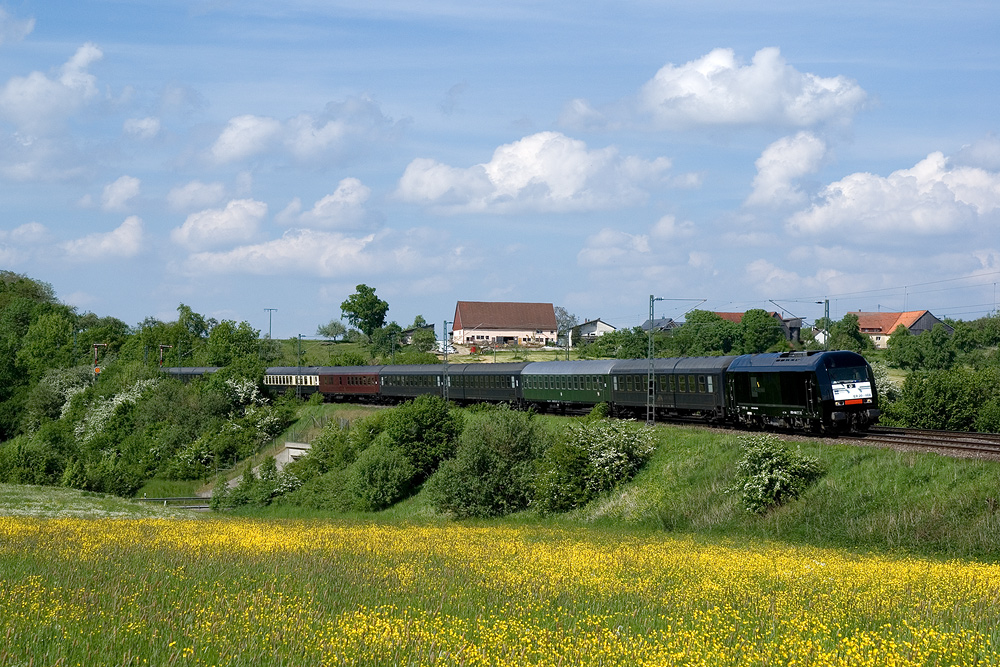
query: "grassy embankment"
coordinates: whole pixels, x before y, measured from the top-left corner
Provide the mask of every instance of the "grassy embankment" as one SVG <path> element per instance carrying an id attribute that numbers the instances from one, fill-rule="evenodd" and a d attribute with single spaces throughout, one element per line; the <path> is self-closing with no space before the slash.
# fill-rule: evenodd
<path id="1" fill-rule="evenodd" d="M 740 457 L 739 432 L 670 425 L 658 425 L 659 447 L 649 463 L 632 482 L 579 510 L 550 520 L 522 514 L 507 520 L 516 524 L 539 521 L 697 534 L 714 538 L 773 539 L 817 546 L 918 554 L 936 557 L 969 557 L 988 560 L 1000 560 L 1000 462 L 945 457 L 937 454 L 866 447 L 807 439 L 791 445 L 820 460 L 827 473 L 799 499 L 760 517 L 743 511 L 735 494 L 727 493 L 735 478 L 736 463 Z M 257 457 L 243 465 L 254 465 L 286 441 L 309 440 L 327 419 L 354 419 L 376 408 L 353 405 L 304 406 L 299 421 Z M 389 509 L 366 518 L 389 521 L 440 520 L 421 493 Z M 319 517 L 323 514 L 300 508 L 278 505 L 245 513 L 273 518 Z M 542 416 L 553 429 L 563 428 L 570 418 Z M 242 465 L 229 474 L 234 478 L 242 474 Z"/>
<path id="2" fill-rule="evenodd" d="M 162 521 L 146 518 L 169 510 L 67 490 L 0 486 L 0 516 L 0 544 L 0 621 L 5 629 L 0 664 L 504 664 L 851 665 L 1000 664 L 996 604 L 1000 565 L 976 562 L 998 560 L 996 507 L 1000 464 L 812 442 L 802 443 L 803 452 L 820 457 L 829 472 L 800 499 L 763 517 L 747 515 L 727 492 L 739 454 L 737 434 L 663 425 L 656 456 L 632 483 L 572 514 L 547 520 L 525 515 L 500 521 L 452 522 L 435 515 L 421 494 L 378 515 L 276 521 L 291 510 L 276 507 L 252 516 L 208 515 Z M 321 406 L 333 415 L 356 406 Z M 546 418 L 557 429 L 565 420 Z"/>

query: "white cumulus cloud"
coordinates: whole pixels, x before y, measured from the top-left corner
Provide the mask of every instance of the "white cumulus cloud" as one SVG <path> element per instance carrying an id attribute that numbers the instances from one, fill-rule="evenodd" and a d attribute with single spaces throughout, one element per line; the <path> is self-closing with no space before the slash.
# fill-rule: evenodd
<path id="1" fill-rule="evenodd" d="M 147 117 L 143 118 L 131 118 L 126 120 L 123 124 L 123 131 L 128 135 L 141 139 L 151 139 L 158 135 L 161 128 L 161 121 L 155 117 Z"/>
<path id="2" fill-rule="evenodd" d="M 651 235 L 654 239 L 665 241 L 689 237 L 693 235 L 695 231 L 695 227 L 693 223 L 689 221 L 678 222 L 674 215 L 666 215 L 659 219 L 653 226 L 651 230 Z"/>
<path id="3" fill-rule="evenodd" d="M 357 178 L 350 177 L 342 179 L 333 193 L 325 196 L 316 202 L 310 210 L 302 212 L 301 201 L 297 198 L 276 217 L 276 221 L 282 224 L 318 228 L 348 230 L 371 226 L 375 222 L 365 209 L 365 205 L 372 191 Z"/>
<path id="4" fill-rule="evenodd" d="M 138 216 L 129 216 L 118 228 L 106 233 L 95 233 L 76 240 L 65 242 L 60 245 L 64 252 L 72 258 L 86 261 L 120 257 L 124 258 L 133 257 L 142 250 L 144 238 L 144 223 Z"/>
<path id="5" fill-rule="evenodd" d="M 205 183 L 195 180 L 181 186 L 172 188 L 167 195 L 167 202 L 172 210 L 182 211 L 207 208 L 219 204 L 226 196 L 225 186 L 221 183 Z"/>
<path id="6" fill-rule="evenodd" d="M 406 168 L 396 194 L 405 201 L 436 205 L 452 211 L 479 211 L 504 212 L 524 210 L 569 211 L 603 209 L 642 201 L 647 196 L 641 185 L 662 180 L 664 172 L 670 168 L 670 161 L 664 157 L 649 161 L 633 156 L 621 157 L 614 146 L 590 151 L 585 143 L 556 132 L 541 132 L 497 148 L 489 162 L 466 168 L 456 168 L 423 158 L 415 160 Z"/>
<path id="7" fill-rule="evenodd" d="M 0 90 L 0 115 L 13 123 L 25 132 L 40 133 L 68 117 L 97 94 L 96 77 L 86 70 L 89 66 L 102 58 L 102 51 L 90 42 L 80 47 L 62 67 L 57 78 L 52 78 L 41 72 L 35 71 L 25 77 L 12 77 Z"/>
<path id="8" fill-rule="evenodd" d="M 211 148 L 211 154 L 216 161 L 222 163 L 243 159 L 268 150 L 277 141 L 282 129 L 281 123 L 276 119 L 251 115 L 244 115 L 232 118 Z"/>
<path id="9" fill-rule="evenodd" d="M 336 160 L 369 150 L 392 139 L 399 132 L 400 125 L 384 115 L 376 101 L 362 97 L 329 104 L 318 114 L 301 114 L 285 121 L 263 116 L 243 115 L 232 118 L 209 150 L 216 163 L 227 163 L 246 159 L 254 156 L 272 154 L 287 155 L 299 162 L 311 162 Z"/>
<path id="10" fill-rule="evenodd" d="M 40 223 L 36 222 L 31 222 L 19 226 L 9 231 L 0 230 L 0 241 L 9 241 L 16 244 L 23 245 L 39 243 L 49 239 L 49 233 L 46 227 Z"/>
<path id="11" fill-rule="evenodd" d="M 34 30 L 35 22 L 34 18 L 20 20 L 15 18 L 6 12 L 4 9 L 0 8 L 0 44 L 11 42 L 21 41 Z"/>
<path id="12" fill-rule="evenodd" d="M 645 255 L 650 253 L 650 245 L 648 235 L 634 235 L 609 228 L 605 228 L 587 239 L 585 247 L 578 252 L 577 261 L 579 266 L 591 269 L 610 266 L 626 262 L 636 262 L 635 255 Z"/>
<path id="13" fill-rule="evenodd" d="M 231 200 L 224 209 L 209 209 L 189 215 L 181 227 L 175 228 L 171 233 L 171 240 L 191 250 L 201 250 L 236 243 L 245 243 L 256 237 L 262 220 L 267 215 L 267 204 L 250 199 Z"/>
<path id="14" fill-rule="evenodd" d="M 224 252 L 205 252 L 193 254 L 186 263 L 191 271 L 225 274 L 237 273 L 262 275 L 291 274 L 316 275 L 326 277 L 349 275 L 360 265 L 366 266 L 370 264 L 363 255 L 365 249 L 374 240 L 374 235 L 351 237 L 340 233 L 311 230 L 291 230 L 281 238 L 262 243 L 242 246 Z"/>
<path id="15" fill-rule="evenodd" d="M 934 152 L 911 168 L 899 170 L 885 177 L 867 173 L 855 173 L 825 187 L 816 202 L 809 209 L 798 212 L 789 218 L 787 226 L 790 231 L 805 234 L 840 233 L 847 228 L 857 235 L 891 232 L 910 232 L 924 235 L 945 234 L 980 221 L 995 219 L 1000 205 L 1000 174 L 975 167 L 954 166 L 941 152 Z"/>
<path id="16" fill-rule="evenodd" d="M 620 125 L 632 116 L 638 124 L 661 129 L 682 129 L 701 126 L 751 125 L 803 127 L 851 118 L 864 104 L 868 94 L 854 81 L 844 76 L 824 77 L 796 69 L 785 61 L 778 48 L 771 47 L 758 50 L 749 64 L 741 64 L 732 49 L 718 48 L 700 58 L 678 65 L 668 63 L 642 86 L 635 98 L 616 102 L 604 111 L 597 110 L 586 100 L 574 99 L 563 112 L 560 121 L 570 127 L 588 128 Z"/>
<path id="17" fill-rule="evenodd" d="M 811 133 L 803 131 L 792 137 L 785 137 L 773 143 L 765 149 L 755 163 L 758 172 L 753 182 L 753 190 L 744 203 L 753 206 L 779 206 L 804 203 L 807 195 L 799 189 L 796 181 L 803 176 L 817 172 L 826 153 L 826 143 Z"/>
<path id="18" fill-rule="evenodd" d="M 127 207 L 128 202 L 139 194 L 141 183 L 140 179 L 126 175 L 123 175 L 115 181 L 105 186 L 102 194 L 101 205 L 102 209 L 106 211 L 124 211 Z"/>

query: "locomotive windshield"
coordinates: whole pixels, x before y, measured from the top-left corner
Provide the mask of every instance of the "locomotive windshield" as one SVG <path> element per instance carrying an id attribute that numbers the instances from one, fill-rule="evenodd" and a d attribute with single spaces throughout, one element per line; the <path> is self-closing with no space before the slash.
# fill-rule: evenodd
<path id="1" fill-rule="evenodd" d="M 829 375 L 832 381 L 837 382 L 868 382 L 867 367 L 859 366 L 852 367 L 828 368 Z"/>

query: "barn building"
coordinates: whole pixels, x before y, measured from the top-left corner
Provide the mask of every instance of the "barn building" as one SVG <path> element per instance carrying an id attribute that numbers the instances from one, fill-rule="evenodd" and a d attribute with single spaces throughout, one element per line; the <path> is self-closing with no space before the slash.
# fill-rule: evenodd
<path id="1" fill-rule="evenodd" d="M 453 343 L 467 345 L 547 345 L 556 343 L 558 329 L 553 303 L 490 302 L 458 301 L 453 323 L 452 336 Z"/>
<path id="2" fill-rule="evenodd" d="M 877 349 L 886 349 L 890 335 L 901 325 L 912 334 L 919 334 L 930 330 L 937 324 L 943 324 L 951 334 L 954 329 L 926 310 L 901 312 L 872 312 L 852 311 L 858 318 L 860 332 L 869 336 Z"/>

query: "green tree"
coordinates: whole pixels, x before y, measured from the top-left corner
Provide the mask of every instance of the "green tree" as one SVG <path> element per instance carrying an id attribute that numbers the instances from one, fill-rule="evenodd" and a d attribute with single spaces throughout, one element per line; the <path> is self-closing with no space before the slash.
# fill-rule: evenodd
<path id="1" fill-rule="evenodd" d="M 324 325 L 320 325 L 317 329 L 317 336 L 328 338 L 335 340 L 340 337 L 346 334 L 347 330 L 344 324 L 338 320 L 332 320 Z"/>
<path id="2" fill-rule="evenodd" d="M 396 322 L 391 322 L 390 324 L 376 329 L 370 333 L 369 348 L 373 357 L 380 357 L 384 360 L 388 360 L 392 357 L 393 353 L 400 350 L 402 346 L 402 329 Z"/>
<path id="3" fill-rule="evenodd" d="M 648 333 L 638 326 L 631 329 L 622 329 L 604 334 L 587 347 L 586 356 L 597 358 L 610 358 L 627 359 L 642 358 L 646 356 L 648 349 Z"/>
<path id="4" fill-rule="evenodd" d="M 530 413 L 515 411 L 504 405 L 487 407 L 469 415 L 459 440 L 455 457 L 445 461 L 428 482 L 428 494 L 433 505 L 440 511 L 451 512 L 460 517 L 476 517 L 499 516 L 526 509 L 533 495 L 534 461 L 545 449 L 548 438 L 546 430 Z"/>
<path id="5" fill-rule="evenodd" d="M 740 325 L 743 341 L 742 350 L 744 354 L 761 353 L 784 341 L 783 331 L 777 319 L 763 309 L 752 309 L 744 312 Z"/>
<path id="6" fill-rule="evenodd" d="M 49 368 L 61 368 L 73 365 L 73 337 L 75 326 L 74 318 L 68 308 L 61 306 L 46 306 L 47 311 L 41 314 L 32 322 L 24 336 L 21 346 L 17 353 L 17 360 L 27 369 L 31 382 L 37 382 Z"/>
<path id="7" fill-rule="evenodd" d="M 557 325 L 557 331 L 558 337 L 562 339 L 567 337 L 569 331 L 580 324 L 576 315 L 571 313 L 564 307 L 557 305 L 554 309 Z"/>
<path id="8" fill-rule="evenodd" d="M 930 331 L 921 334 L 916 337 L 923 351 L 924 365 L 928 370 L 947 369 L 952 367 L 957 356 L 947 329 L 942 323 L 936 323 Z"/>
<path id="9" fill-rule="evenodd" d="M 133 334 L 131 329 L 125 322 L 113 317 L 101 317 L 89 312 L 76 318 L 77 339 L 74 343 L 75 353 L 74 364 L 86 363 L 92 361 L 93 347 L 94 343 L 104 345 L 104 354 L 119 355 Z"/>
<path id="10" fill-rule="evenodd" d="M 386 314 L 388 310 L 388 303 L 378 298 L 375 293 L 375 289 L 364 284 L 358 284 L 356 288 L 356 292 L 347 298 L 341 305 L 342 314 L 348 321 L 370 337 L 375 330 L 384 326 Z"/>
<path id="11" fill-rule="evenodd" d="M 852 313 L 848 313 L 838 322 L 834 322 L 830 328 L 830 338 L 828 349 L 835 350 L 847 350 L 860 353 L 873 347 L 871 339 L 860 331 L 858 316 Z"/>
<path id="12" fill-rule="evenodd" d="M 677 329 L 673 331 L 667 343 L 671 354 L 677 356 L 699 356 L 713 354 L 728 354 L 739 348 L 741 333 L 739 325 L 724 319 L 714 312 L 695 309 L 685 315 L 685 323 Z"/>
<path id="13" fill-rule="evenodd" d="M 4 309 L 15 299 L 22 298 L 35 303 L 56 303 L 54 290 L 50 284 L 35 280 L 23 275 L 6 270 L 0 270 L 0 310 Z"/>
<path id="14" fill-rule="evenodd" d="M 254 329 L 246 322 L 242 322 L 238 325 L 233 320 L 224 320 L 212 328 L 207 340 L 205 361 L 208 366 L 226 366 L 238 360 L 247 358 L 256 360 L 258 356 L 259 331 Z"/>
<path id="15" fill-rule="evenodd" d="M 436 470 L 441 461 L 454 455 L 457 438 L 461 430 L 461 417 L 451 412 L 446 402 L 440 396 L 422 395 L 412 401 L 402 404 L 385 416 L 381 437 L 385 438 L 385 444 L 400 448 L 414 466 L 418 481 L 422 481 Z"/>
<path id="16" fill-rule="evenodd" d="M 411 346 L 420 352 L 428 352 L 435 348 L 437 342 L 434 332 L 428 329 L 421 328 L 414 331 L 411 337 Z"/>

